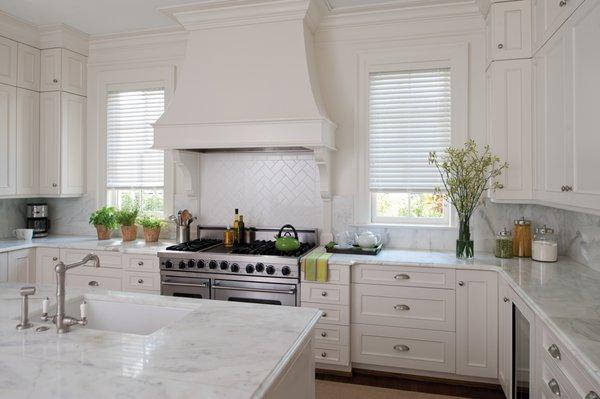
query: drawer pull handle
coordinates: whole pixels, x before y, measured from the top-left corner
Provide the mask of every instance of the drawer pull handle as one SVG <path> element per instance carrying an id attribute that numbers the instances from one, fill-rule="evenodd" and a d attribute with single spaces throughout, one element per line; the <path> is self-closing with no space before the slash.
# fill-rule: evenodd
<path id="1" fill-rule="evenodd" d="M 96 281 L 93 280 L 89 282 L 88 285 L 91 286 L 97 286 L 95 287 L 99 286 L 99 283 Z"/>
<path id="2" fill-rule="evenodd" d="M 399 344 L 393 347 L 394 350 L 401 352 L 406 352 L 410 350 L 410 349 L 407 345 Z"/>
<path id="3" fill-rule="evenodd" d="M 557 381 L 553 378 L 548 382 L 548 386 L 553 394 L 556 396 L 560 397 L 561 395 L 560 387 Z"/>
<path id="4" fill-rule="evenodd" d="M 139 261 L 138 264 L 139 266 L 143 266 L 144 262 L 143 261 Z"/>
<path id="5" fill-rule="evenodd" d="M 592 391 L 590 391 L 585 397 L 585 399 L 600 399 L 600 397 L 596 392 Z"/>
<path id="6" fill-rule="evenodd" d="M 53 257 L 52 259 L 53 261 L 57 261 L 59 259 L 57 257 Z"/>
<path id="7" fill-rule="evenodd" d="M 322 312 L 321 318 L 322 317 L 327 317 L 327 313 L 326 312 Z"/>
<path id="8" fill-rule="evenodd" d="M 398 274 L 394 276 L 394 279 L 399 280 L 406 280 L 410 279 L 410 276 L 406 274 Z"/>
<path id="9" fill-rule="evenodd" d="M 554 359 L 561 360 L 561 354 L 559 349 L 557 345 L 553 344 L 551 344 L 547 349 L 549 353 Z"/>
<path id="10" fill-rule="evenodd" d="M 397 304 L 399 305 L 394 305 L 394 309 L 397 310 L 402 311 L 406 311 L 410 310 L 410 307 L 408 305 L 402 304 Z"/>
<path id="11" fill-rule="evenodd" d="M 324 331 L 322 332 L 321 333 L 321 337 L 327 337 L 327 333 Z"/>
<path id="12" fill-rule="evenodd" d="M 326 352 L 322 352 L 321 355 L 321 357 L 326 358 L 327 357 L 327 353 Z"/>
<path id="13" fill-rule="evenodd" d="M 325 297 L 329 294 L 325 291 L 322 291 L 321 294 L 321 296 Z"/>
<path id="14" fill-rule="evenodd" d="M 144 280 L 142 279 L 138 279 L 138 283 L 141 284 L 145 283 L 144 282 Z"/>

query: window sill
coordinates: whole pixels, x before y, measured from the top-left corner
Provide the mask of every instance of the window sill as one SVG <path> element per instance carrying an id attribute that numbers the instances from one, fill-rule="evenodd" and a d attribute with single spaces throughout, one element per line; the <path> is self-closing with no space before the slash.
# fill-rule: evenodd
<path id="1" fill-rule="evenodd" d="M 414 224 L 396 224 L 374 223 L 369 223 L 365 224 L 351 224 L 350 227 L 361 228 L 388 229 L 397 230 L 412 230 L 416 229 L 429 230 L 455 230 L 458 228 L 456 226 L 440 225 Z"/>

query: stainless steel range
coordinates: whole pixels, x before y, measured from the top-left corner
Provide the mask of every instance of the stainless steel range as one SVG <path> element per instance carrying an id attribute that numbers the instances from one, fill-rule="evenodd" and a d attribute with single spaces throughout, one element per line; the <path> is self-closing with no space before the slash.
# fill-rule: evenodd
<path id="1" fill-rule="evenodd" d="M 226 248 L 221 241 L 225 229 L 218 227 L 199 227 L 197 240 L 171 246 L 158 253 L 161 271 L 161 291 L 162 295 L 281 305 L 298 307 L 300 299 L 300 258 L 314 248 L 318 242 L 318 231 L 314 229 L 303 229 L 297 230 L 301 244 L 299 249 L 290 253 L 284 253 L 277 250 L 272 239 L 279 229 L 269 228 L 256 228 L 256 241 L 247 244 Z"/>

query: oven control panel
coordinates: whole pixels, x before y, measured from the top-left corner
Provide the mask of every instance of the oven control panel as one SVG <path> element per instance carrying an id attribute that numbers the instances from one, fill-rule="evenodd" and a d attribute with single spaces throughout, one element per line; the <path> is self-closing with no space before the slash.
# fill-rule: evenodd
<path id="1" fill-rule="evenodd" d="M 275 262 L 250 260 L 242 258 L 238 259 L 228 259 L 216 258 L 212 259 L 176 258 L 160 257 L 160 270 L 166 270 L 179 271 L 219 273 L 228 274 L 251 275 L 269 277 L 299 278 L 299 266 L 296 264 L 284 264 Z"/>

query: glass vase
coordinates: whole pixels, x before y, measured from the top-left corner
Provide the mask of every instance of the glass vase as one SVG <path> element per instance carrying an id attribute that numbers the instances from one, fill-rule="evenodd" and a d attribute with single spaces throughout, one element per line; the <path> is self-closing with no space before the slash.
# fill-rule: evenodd
<path id="1" fill-rule="evenodd" d="M 470 229 L 470 217 L 463 215 L 459 215 L 459 233 L 458 238 L 456 241 L 456 257 L 460 259 L 470 259 L 474 257 L 474 242 L 471 238 Z"/>

